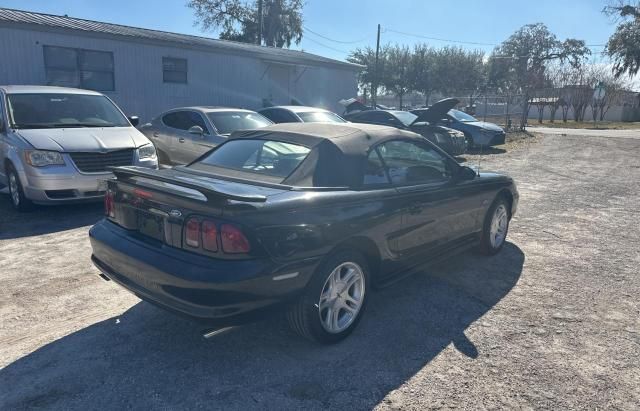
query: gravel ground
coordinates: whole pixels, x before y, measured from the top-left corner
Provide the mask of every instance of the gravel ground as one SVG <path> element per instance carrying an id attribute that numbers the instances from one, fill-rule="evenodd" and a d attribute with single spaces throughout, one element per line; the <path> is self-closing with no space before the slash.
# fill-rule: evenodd
<path id="1" fill-rule="evenodd" d="M 88 226 L 100 217 L 101 205 L 44 209 L 22 216 L 11 211 L 5 195 L 0 196 L 0 368 L 0 409 L 48 408 L 53 409 L 292 409 L 398 409 L 467 408 L 640 409 L 640 244 L 640 143 L 637 139 L 546 135 L 514 142 L 501 149 L 465 157 L 471 166 L 482 156 L 482 168 L 508 172 L 517 179 L 521 195 L 520 211 L 512 222 L 509 240 L 501 254 L 488 259 L 469 252 L 375 294 L 358 329 L 343 343 L 328 347 L 314 345 L 294 336 L 281 318 L 241 327 L 205 341 L 198 327 L 139 300 L 122 289 L 99 278 L 89 260 Z"/>

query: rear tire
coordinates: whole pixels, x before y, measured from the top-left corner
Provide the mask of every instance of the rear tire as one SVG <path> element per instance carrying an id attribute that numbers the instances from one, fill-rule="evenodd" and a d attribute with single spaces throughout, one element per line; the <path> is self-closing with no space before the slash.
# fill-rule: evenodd
<path id="1" fill-rule="evenodd" d="M 10 200 L 14 209 L 20 212 L 25 212 L 29 211 L 33 209 L 33 204 L 30 200 L 26 198 L 19 176 L 17 172 L 12 164 L 8 164 L 6 170 L 9 189 Z"/>
<path id="2" fill-rule="evenodd" d="M 360 254 L 350 250 L 342 250 L 331 255 L 321 264 L 308 285 L 304 293 L 288 310 L 287 317 L 290 326 L 293 330 L 304 338 L 324 344 L 336 343 L 347 337 L 355 328 L 362 317 L 368 299 L 369 287 L 369 272 L 366 259 Z"/>
<path id="3" fill-rule="evenodd" d="M 480 246 L 480 252 L 485 255 L 496 255 L 503 247 L 507 236 L 510 219 L 510 211 L 509 202 L 501 195 L 496 198 L 486 214 L 483 228 Z"/>

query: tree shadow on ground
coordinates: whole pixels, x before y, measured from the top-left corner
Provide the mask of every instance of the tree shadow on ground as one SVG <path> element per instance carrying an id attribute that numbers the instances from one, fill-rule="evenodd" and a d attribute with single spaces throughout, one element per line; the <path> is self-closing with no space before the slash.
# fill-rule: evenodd
<path id="1" fill-rule="evenodd" d="M 26 237 L 59 232 L 93 224 L 103 217 L 103 205 L 101 201 L 88 203 L 44 206 L 35 205 L 32 211 L 22 213 L 14 210 L 9 199 L 9 195 L 0 193 L 0 240 Z"/>
<path id="2" fill-rule="evenodd" d="M 465 330 L 494 306 L 515 286 L 521 274 L 525 257 L 517 246 L 508 242 L 500 254 L 490 258 L 466 253 L 388 288 L 373 294 L 365 316 L 357 329 L 347 340 L 332 346 L 321 346 L 301 339 L 290 332 L 281 318 L 244 326 L 205 341 L 200 335 L 200 327 L 144 302 L 135 305 L 118 317 L 97 323 L 61 338 L 13 362 L 0 371 L 0 403 L 3 409 L 42 407 L 61 409 L 125 408 L 148 409 L 154 408 L 173 409 L 214 408 L 237 409 L 313 409 L 326 408 L 369 409 L 417 373 L 451 343 L 465 356 L 475 358 L 484 351 L 465 336 Z"/>

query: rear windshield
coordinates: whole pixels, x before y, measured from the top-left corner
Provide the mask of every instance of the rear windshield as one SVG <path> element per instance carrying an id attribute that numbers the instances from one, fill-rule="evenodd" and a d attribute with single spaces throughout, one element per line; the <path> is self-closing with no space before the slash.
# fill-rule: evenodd
<path id="1" fill-rule="evenodd" d="M 347 123 L 346 121 L 339 116 L 334 113 L 330 112 L 322 111 L 317 112 L 300 112 L 296 113 L 302 120 L 304 122 L 308 122 L 310 123 L 317 122 Z"/>
<path id="2" fill-rule="evenodd" d="M 207 115 L 217 130 L 221 134 L 229 134 L 234 131 L 241 130 L 247 130 L 265 127 L 274 123 L 263 116 L 257 113 L 245 112 L 223 111 L 221 112 L 208 112 Z"/>
<path id="3" fill-rule="evenodd" d="M 415 121 L 418 116 L 412 113 L 404 111 L 394 111 L 393 113 L 405 126 L 409 126 Z"/>
<path id="4" fill-rule="evenodd" d="M 65 94 L 44 93 L 38 94 L 8 94 L 7 97 L 9 114 L 13 128 L 22 129 L 49 128 L 92 127 L 123 127 L 130 126 L 128 121 L 109 99 L 101 95 Z"/>
<path id="5" fill-rule="evenodd" d="M 262 180 L 274 182 L 281 182 L 292 173 L 309 154 L 310 148 L 294 144 L 270 140 L 247 139 L 229 140 L 203 158 L 188 167 L 201 168 L 202 165 L 215 167 L 217 173 L 230 176 L 237 175 L 242 178 L 242 173 L 247 173 L 251 175 L 267 177 Z"/>

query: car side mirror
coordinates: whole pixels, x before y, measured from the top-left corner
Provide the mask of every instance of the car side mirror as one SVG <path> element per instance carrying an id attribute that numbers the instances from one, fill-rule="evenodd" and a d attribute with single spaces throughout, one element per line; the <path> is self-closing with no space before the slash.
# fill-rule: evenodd
<path id="1" fill-rule="evenodd" d="M 205 133 L 204 132 L 203 128 L 197 125 L 194 125 L 188 129 L 188 133 L 201 136 Z"/>
<path id="2" fill-rule="evenodd" d="M 459 170 L 458 175 L 458 179 L 464 181 L 471 180 L 475 179 L 477 175 L 476 171 L 471 168 L 466 166 L 462 166 Z"/>
<path id="3" fill-rule="evenodd" d="M 132 125 L 132 126 L 137 127 L 139 124 L 139 117 L 137 116 L 129 116 L 128 119 Z"/>

